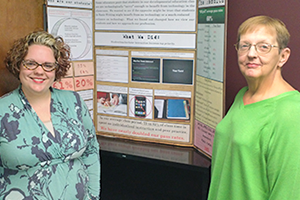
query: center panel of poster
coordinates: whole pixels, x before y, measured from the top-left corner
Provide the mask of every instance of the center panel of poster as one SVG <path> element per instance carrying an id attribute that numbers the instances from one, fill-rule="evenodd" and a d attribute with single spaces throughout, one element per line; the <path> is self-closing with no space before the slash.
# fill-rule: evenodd
<path id="1" fill-rule="evenodd" d="M 193 98 L 195 62 L 195 51 L 179 51 L 169 50 L 151 51 L 134 49 L 130 50 L 125 50 L 121 48 L 97 48 L 96 51 L 97 64 L 96 68 L 97 80 L 97 131 L 102 135 L 112 135 L 118 137 L 161 143 L 178 144 L 189 146 L 193 143 L 191 139 L 193 114 L 191 111 L 194 103 Z"/>

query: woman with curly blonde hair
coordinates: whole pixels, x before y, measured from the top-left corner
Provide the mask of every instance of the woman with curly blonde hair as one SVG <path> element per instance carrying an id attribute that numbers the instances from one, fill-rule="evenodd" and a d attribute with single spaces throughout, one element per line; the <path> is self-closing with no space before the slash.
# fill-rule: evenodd
<path id="1" fill-rule="evenodd" d="M 44 31 L 37 31 L 29 34 L 15 42 L 6 57 L 5 64 L 9 71 L 20 80 L 20 87 L 0 98 L 0 173 L 0 198 L 5 200 L 12 199 L 16 200 L 27 199 L 47 199 L 51 200 L 66 199 L 78 199 L 82 200 L 93 199 L 99 199 L 100 187 L 100 169 L 99 146 L 97 142 L 94 126 L 88 110 L 84 102 L 76 92 L 59 90 L 51 87 L 55 80 L 59 80 L 65 76 L 70 66 L 70 49 L 61 37 L 56 37 Z"/>

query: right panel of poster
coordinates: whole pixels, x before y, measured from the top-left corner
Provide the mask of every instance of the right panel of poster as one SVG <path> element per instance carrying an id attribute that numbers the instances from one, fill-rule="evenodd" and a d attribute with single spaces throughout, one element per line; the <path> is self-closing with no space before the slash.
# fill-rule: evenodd
<path id="1" fill-rule="evenodd" d="M 217 5 L 212 5 L 199 2 L 198 19 L 197 50 L 196 74 L 195 89 L 195 112 L 194 135 L 194 145 L 210 157 L 212 154 L 213 139 L 216 126 L 221 120 L 224 114 L 224 64 L 225 52 L 224 54 L 225 44 L 225 4 L 223 1 L 223 6 Z"/>

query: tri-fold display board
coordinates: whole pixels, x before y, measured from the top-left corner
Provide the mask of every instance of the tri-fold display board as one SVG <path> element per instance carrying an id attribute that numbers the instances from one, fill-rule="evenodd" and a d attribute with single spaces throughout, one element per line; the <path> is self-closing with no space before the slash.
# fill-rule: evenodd
<path id="1" fill-rule="evenodd" d="M 164 1 L 150 1 L 146 0 L 134 1 L 103 0 L 67 1 L 47 1 L 47 15 L 46 13 L 48 32 L 62 36 L 71 47 L 72 57 L 72 68 L 68 76 L 60 82 L 56 82 L 53 86 L 62 89 L 77 90 L 88 104 L 94 120 L 97 134 L 104 136 L 183 146 L 193 146 L 200 150 L 210 158 L 215 126 L 222 118 L 224 113 L 223 104 L 224 98 L 223 85 L 224 63 L 226 6 L 224 1 L 198 1 L 194 0 Z"/>

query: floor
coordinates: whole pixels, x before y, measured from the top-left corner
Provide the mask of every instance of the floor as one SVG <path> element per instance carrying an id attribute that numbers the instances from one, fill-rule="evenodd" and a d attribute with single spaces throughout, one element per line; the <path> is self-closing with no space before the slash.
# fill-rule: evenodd
<path id="1" fill-rule="evenodd" d="M 192 165 L 171 162 L 137 156 L 126 156 L 124 154 L 101 150 L 101 170 L 102 174 L 101 181 L 101 200 L 203 200 L 207 199 L 207 193 L 209 182 L 209 168 Z"/>

